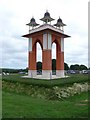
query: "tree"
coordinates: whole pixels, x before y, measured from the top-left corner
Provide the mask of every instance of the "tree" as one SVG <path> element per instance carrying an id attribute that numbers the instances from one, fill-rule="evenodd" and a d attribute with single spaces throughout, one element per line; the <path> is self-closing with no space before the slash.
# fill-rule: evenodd
<path id="1" fill-rule="evenodd" d="M 70 65 L 70 70 L 74 70 L 74 65 Z"/>
<path id="2" fill-rule="evenodd" d="M 40 62 L 37 62 L 37 70 L 42 70 L 42 62 L 38 61 Z"/>
<path id="3" fill-rule="evenodd" d="M 56 59 L 52 59 L 52 70 L 56 70 Z"/>
<path id="4" fill-rule="evenodd" d="M 67 63 L 64 63 L 64 70 L 69 70 L 69 67 Z"/>
<path id="5" fill-rule="evenodd" d="M 75 69 L 73 70 L 79 70 L 79 66 L 80 65 L 76 64 L 74 66 Z"/>
<path id="6" fill-rule="evenodd" d="M 71 65 L 70 68 L 70 70 L 87 70 L 87 67 L 85 65 L 81 65 L 75 64 L 76 65 Z"/>
<path id="7" fill-rule="evenodd" d="M 79 70 L 79 65 L 77 64 L 73 65 L 71 65 L 70 68 L 70 70 Z"/>
<path id="8" fill-rule="evenodd" d="M 28 72 L 28 68 L 27 66 L 25 70 L 24 68 L 24 72 Z"/>
<path id="9" fill-rule="evenodd" d="M 80 65 L 80 70 L 87 70 L 87 67 L 84 65 Z"/>

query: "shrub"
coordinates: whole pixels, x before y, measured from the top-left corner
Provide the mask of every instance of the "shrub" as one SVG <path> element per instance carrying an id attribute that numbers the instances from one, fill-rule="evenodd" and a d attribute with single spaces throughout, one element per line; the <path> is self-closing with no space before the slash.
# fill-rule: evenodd
<path id="1" fill-rule="evenodd" d="M 54 91 L 58 98 L 59 99 L 64 98 L 68 98 L 66 97 L 72 96 L 76 94 L 80 94 L 82 92 L 87 92 L 88 90 L 88 83 L 83 84 L 75 83 L 71 86 L 73 87 L 68 87 L 61 89 L 61 88 L 57 86 L 53 87 Z"/>
<path id="2" fill-rule="evenodd" d="M 5 90 L 18 93 L 23 93 L 27 95 L 29 95 L 33 97 L 36 97 L 44 99 L 60 100 L 64 98 L 69 98 L 67 97 L 74 96 L 76 94 L 80 94 L 82 92 L 87 92 L 89 87 L 87 86 L 89 86 L 88 83 L 82 83 L 84 84 L 78 83 L 74 83 L 72 86 L 68 87 L 63 87 L 55 86 L 51 88 L 47 88 L 38 86 L 28 85 L 19 83 L 17 82 L 15 83 L 3 81 L 2 82 L 3 87 L 1 87 Z"/>

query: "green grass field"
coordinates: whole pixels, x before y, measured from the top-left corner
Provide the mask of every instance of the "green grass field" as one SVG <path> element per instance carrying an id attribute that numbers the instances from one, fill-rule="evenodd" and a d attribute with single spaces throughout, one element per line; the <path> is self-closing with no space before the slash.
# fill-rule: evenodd
<path id="1" fill-rule="evenodd" d="M 87 119 L 88 115 L 88 104 L 87 99 L 88 101 L 88 95 L 87 93 L 83 93 L 79 95 L 74 96 L 62 101 L 55 101 L 39 99 L 36 98 L 36 99 L 29 96 L 23 95 L 7 92 L 4 92 L 3 90 L 3 118 L 81 118 L 86 117 Z"/>
<path id="2" fill-rule="evenodd" d="M 26 95 L 22 93 L 17 93 L 14 91 L 10 91 L 10 89 L 11 83 L 20 83 L 17 85 L 21 84 L 25 84 L 25 87 L 27 87 L 27 92 L 29 88 L 29 87 L 26 86 L 30 85 L 37 86 L 41 88 L 41 86 L 44 87 L 48 87 L 50 88 L 57 85 L 62 87 L 69 86 L 74 83 L 76 82 L 80 83 L 87 82 L 88 80 L 88 75 L 71 75 L 71 77 L 61 79 L 53 80 L 41 80 L 21 78 L 21 76 L 16 74 L 12 74 L 14 75 L 4 76 L 3 76 L 2 80 L 9 84 L 10 86 L 8 86 L 8 89 L 3 88 L 2 100 L 3 100 L 2 108 L 3 118 L 86 118 L 84 119 L 88 118 L 88 94 L 87 92 L 81 93 L 79 96 L 78 94 L 74 96 L 61 100 L 53 100 L 45 99 L 35 98 L 29 95 Z"/>
<path id="3" fill-rule="evenodd" d="M 56 79 L 50 80 L 44 80 L 46 79 L 43 80 L 31 78 L 22 78 L 21 75 L 17 74 L 13 74 L 13 75 L 4 76 L 3 75 L 2 80 L 9 82 L 7 81 L 11 82 L 15 82 L 16 83 L 17 82 L 27 84 L 33 85 L 37 86 L 35 85 L 45 87 L 61 86 L 68 86 L 69 84 L 69 86 L 76 82 L 77 83 L 87 82 L 88 80 L 88 75 L 83 74 L 79 74 L 69 75 L 71 77 L 63 78 Z"/>

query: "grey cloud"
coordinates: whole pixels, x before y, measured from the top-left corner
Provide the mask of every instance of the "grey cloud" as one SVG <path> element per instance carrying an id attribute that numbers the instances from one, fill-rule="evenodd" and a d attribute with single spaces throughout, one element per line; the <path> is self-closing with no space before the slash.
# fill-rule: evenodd
<path id="1" fill-rule="evenodd" d="M 31 16 L 32 12 L 28 14 L 28 10 L 33 10 L 33 8 L 27 8 L 23 9 L 23 8 L 25 1 L 23 2 L 21 8 L 16 6 L 17 4 L 14 5 L 14 3 L 12 8 L 9 0 L 9 2 L 8 5 L 2 6 L 2 3 L 0 6 L 0 40 L 2 40 L 2 46 L 0 43 L 0 47 L 3 47 L 0 50 L 2 52 L 3 56 L 3 66 L 6 67 L 15 67 L 13 68 L 19 67 L 17 68 L 22 67 L 22 68 L 27 66 L 28 52 L 28 40 L 25 38 L 20 37 L 24 34 L 28 33 L 28 27 L 25 26 L 25 25 L 27 21 L 26 21 L 29 16 Z M 87 52 L 88 48 L 87 35 L 87 26 L 83 25 L 86 21 L 88 19 L 84 18 L 85 22 L 81 21 L 81 25 L 80 23 L 80 19 L 82 20 L 82 16 L 81 18 L 75 18 L 72 11 L 71 10 L 74 6 L 72 1 L 70 0 L 69 1 L 67 6 L 67 3 L 63 1 L 61 6 L 63 11 L 62 15 L 67 17 L 65 17 L 65 18 L 67 22 L 67 27 L 65 27 L 65 33 L 71 35 L 71 38 L 66 39 L 65 42 L 65 61 L 69 64 L 80 63 L 87 64 Z M 50 13 L 56 17 L 57 14 L 58 16 L 57 12 L 60 9 L 58 4 L 55 1 L 56 5 L 55 5 L 52 4 L 52 11 L 55 11 Z M 41 59 L 40 48 L 38 50 L 38 60 Z M 36 12 L 34 12 L 38 18 L 38 14 L 37 13 L 43 14 L 41 10 L 41 13 L 39 12 L 40 10 Z M 77 42 L 75 36 L 77 35 L 79 38 L 78 43 L 74 43 Z M 43 8 L 45 9 L 43 5 L 40 9 L 42 10 Z M 80 14 L 81 13 L 76 13 L 75 12 L 76 16 L 80 16 L 76 14 Z M 28 2 L 26 3 L 29 7 L 28 3 L 31 2 L 28 0 Z M 69 9 L 68 14 L 66 13 L 67 11 L 67 9 Z M 70 17 L 68 17 L 69 11 L 70 13 Z M 14 2 L 17 3 L 18 1 L 15 0 Z M 35 6 L 37 10 L 38 7 L 39 6 Z M 54 9 L 53 9 L 55 6 L 56 10 Z M 65 9 L 62 8 L 65 6 Z M 54 12 L 56 12 L 57 13 L 55 14 Z M 53 50 L 55 47 L 54 45 Z M 4 3 L 7 4 L 7 2 Z M 56 6 L 57 6 L 58 6 L 57 9 Z M 77 9 L 75 8 L 74 8 L 75 10 Z M 49 3 L 50 5 L 50 0 Z M 75 0 L 74 2 L 76 3 Z M 83 13 L 83 8 L 82 11 Z M 71 42 L 74 41 L 76 42 Z M 55 2 L 51 2 L 53 3 Z M 70 7 L 71 5 L 71 9 Z M 24 17 L 28 17 L 26 18 Z M 46 2 L 45 3 L 46 5 Z M 34 3 L 33 4 L 34 6 Z M 9 7 L 6 7 L 7 6 Z M 85 16 L 85 13 L 84 14 Z"/>

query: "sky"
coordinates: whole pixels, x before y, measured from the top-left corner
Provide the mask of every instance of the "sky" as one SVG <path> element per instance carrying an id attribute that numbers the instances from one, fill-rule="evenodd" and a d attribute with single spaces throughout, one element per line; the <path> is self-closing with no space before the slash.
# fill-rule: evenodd
<path id="1" fill-rule="evenodd" d="M 27 34 L 29 29 L 26 25 L 30 20 L 33 16 L 36 20 L 37 23 L 42 24 L 44 23 L 39 19 L 43 17 L 47 9 L 51 17 L 55 19 L 51 24 L 55 24 L 60 16 L 63 21 L 67 26 L 64 27 L 64 33 L 69 35 L 72 37 L 68 38 L 64 38 L 64 60 L 69 66 L 73 64 L 79 64 L 79 65 L 83 64 L 87 66 L 88 68 L 88 0 L 0 0 L 0 67 L 7 68 L 26 68 L 28 65 L 28 39 L 21 37 L 22 35 Z M 41 51 L 40 47 L 38 47 L 37 60 L 40 61 L 41 59 Z M 52 52 L 53 50 L 52 58 L 55 58 L 55 45 L 53 45 Z"/>

